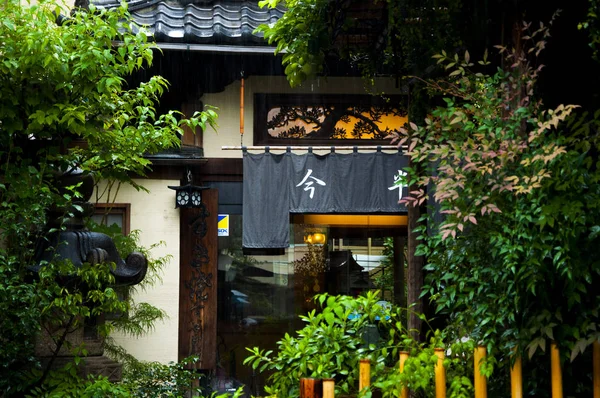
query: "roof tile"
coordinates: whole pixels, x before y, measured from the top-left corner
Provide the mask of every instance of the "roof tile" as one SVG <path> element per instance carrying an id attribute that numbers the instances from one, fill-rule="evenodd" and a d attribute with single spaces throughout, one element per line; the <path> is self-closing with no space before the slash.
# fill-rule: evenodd
<path id="1" fill-rule="evenodd" d="M 142 25 L 153 35 L 156 42 L 197 44 L 258 45 L 267 45 L 261 34 L 253 34 L 254 30 L 260 25 L 266 23 L 275 23 L 283 14 L 283 8 L 272 9 L 259 7 L 256 0 L 252 1 L 240 0 L 236 1 L 226 0 L 128 0 L 129 10 L 135 23 Z M 113 0 L 92 0 L 97 7 L 110 8 L 117 7 L 120 2 Z"/>

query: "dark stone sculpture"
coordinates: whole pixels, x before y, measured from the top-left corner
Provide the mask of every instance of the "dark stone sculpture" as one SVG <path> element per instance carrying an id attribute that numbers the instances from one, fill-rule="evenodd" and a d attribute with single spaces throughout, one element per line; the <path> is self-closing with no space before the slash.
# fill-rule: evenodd
<path id="1" fill-rule="evenodd" d="M 85 175 L 76 170 L 57 176 L 57 184 L 62 187 L 73 186 L 80 184 L 77 189 L 82 195 L 83 200 L 75 203 L 76 207 L 70 210 L 73 217 L 65 218 L 65 209 L 50 209 L 49 216 L 48 229 L 64 226 L 66 230 L 50 233 L 38 242 L 36 249 L 36 266 L 32 269 L 37 272 L 43 264 L 55 260 L 70 260 L 75 267 L 81 267 L 84 261 L 93 265 L 105 262 L 113 262 L 116 267 L 111 271 L 115 278 L 115 285 L 134 285 L 142 282 L 147 270 L 147 263 L 145 258 L 141 253 L 133 252 L 124 261 L 120 256 L 111 238 L 104 234 L 87 230 L 83 219 L 93 213 L 93 206 L 87 201 L 92 196 L 94 184 L 91 175 Z"/>
<path id="2" fill-rule="evenodd" d="M 89 231 L 85 226 L 85 218 L 92 214 L 94 207 L 88 201 L 93 192 L 94 186 L 93 177 L 78 170 L 72 170 L 66 173 L 57 173 L 55 185 L 62 194 L 67 192 L 66 187 L 75 187 L 81 195 L 81 201 L 75 202 L 71 209 L 52 208 L 48 210 L 47 235 L 36 243 L 35 264 L 31 269 L 37 273 L 47 262 L 59 260 L 70 261 L 77 269 L 85 263 L 94 265 L 106 262 L 114 263 L 115 267 L 111 271 L 115 279 L 114 286 L 130 286 L 140 283 L 146 275 L 147 267 L 147 260 L 141 253 L 133 252 L 124 261 L 120 256 L 112 239 L 103 233 Z M 84 343 L 88 354 L 78 365 L 78 373 L 83 377 L 92 374 L 107 376 L 113 382 L 121 379 L 122 365 L 104 356 L 104 339 L 97 334 L 97 325 L 104 321 L 104 315 L 93 319 L 88 319 L 85 325 L 65 334 L 66 326 L 60 326 L 54 329 L 44 328 L 37 341 L 36 354 L 42 362 L 51 367 L 60 367 L 74 360 L 70 347 L 77 347 Z M 77 282 L 76 275 L 67 275 L 61 278 L 60 283 L 67 285 Z M 62 334 L 66 336 L 66 344 L 57 344 L 57 339 L 53 336 Z"/>
<path id="3" fill-rule="evenodd" d="M 116 266 L 111 272 L 115 278 L 115 285 L 134 285 L 142 282 L 147 270 L 146 258 L 140 253 L 135 252 L 130 254 L 125 261 L 119 256 L 114 243 L 110 237 L 101 233 L 84 230 L 68 230 L 54 233 L 38 245 L 37 263 L 41 264 L 55 259 L 70 260 L 75 267 L 80 268 L 85 261 L 93 265 L 105 262 L 113 262 Z M 35 271 L 39 270 L 40 264 Z"/>

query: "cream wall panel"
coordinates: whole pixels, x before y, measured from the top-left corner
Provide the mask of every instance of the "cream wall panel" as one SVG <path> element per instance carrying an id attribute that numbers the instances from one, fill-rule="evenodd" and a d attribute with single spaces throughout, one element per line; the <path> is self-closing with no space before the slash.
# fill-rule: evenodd
<path id="1" fill-rule="evenodd" d="M 155 325 L 155 329 L 141 338 L 134 338 L 118 334 L 114 335 L 115 341 L 138 359 L 166 363 L 177 360 L 179 298 L 179 239 L 180 233 L 179 210 L 174 208 L 175 192 L 167 188 L 168 185 L 179 185 L 179 180 L 137 180 L 137 182 L 148 189 L 149 193 L 136 190 L 129 186 L 121 186 L 115 203 L 131 203 L 131 215 L 130 224 L 131 230 L 140 230 L 140 242 L 142 246 L 147 247 L 162 240 L 166 243 L 152 251 L 155 257 L 171 255 L 172 259 L 165 267 L 162 273 L 162 283 L 143 291 L 136 292 L 134 297 L 137 302 L 147 302 L 165 311 L 168 315 L 168 319 Z"/>
<path id="2" fill-rule="evenodd" d="M 278 93 L 287 94 L 309 93 L 332 94 L 366 94 L 365 87 L 361 78 L 347 78 L 339 77 L 319 78 L 305 82 L 301 87 L 292 89 L 284 76 L 251 76 L 245 80 L 245 90 L 244 103 L 245 107 L 244 118 L 245 132 L 243 138 L 243 145 L 249 146 L 253 144 L 254 113 L 253 104 L 253 93 Z M 222 93 L 206 94 L 201 98 L 204 104 L 218 107 L 219 118 L 218 122 L 219 126 L 217 134 L 210 127 L 204 134 L 203 140 L 205 157 L 212 158 L 242 158 L 242 151 L 225 151 L 220 148 L 224 146 L 241 146 L 240 127 L 240 82 L 236 81 L 228 86 Z M 390 94 L 398 93 L 401 91 L 395 88 L 396 83 L 395 79 L 387 78 L 375 79 L 374 91 Z"/>

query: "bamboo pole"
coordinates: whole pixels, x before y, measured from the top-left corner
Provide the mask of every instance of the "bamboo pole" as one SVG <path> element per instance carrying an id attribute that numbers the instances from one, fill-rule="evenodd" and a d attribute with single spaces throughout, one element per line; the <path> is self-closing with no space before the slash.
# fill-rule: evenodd
<path id="1" fill-rule="evenodd" d="M 289 150 L 306 151 L 312 150 L 329 151 L 333 149 L 336 151 L 343 151 L 386 150 L 393 150 L 397 151 L 401 149 L 406 149 L 406 146 L 399 147 L 395 145 L 372 145 L 350 146 L 346 145 L 342 146 L 279 146 L 222 146 L 220 150 L 246 150 L 263 151 L 267 148 L 272 151 L 285 151 Z"/>
<path id="2" fill-rule="evenodd" d="M 404 364 L 408 358 L 409 357 L 409 353 L 405 351 L 401 351 L 400 354 L 399 369 L 400 373 L 403 373 L 404 369 Z M 401 392 L 400 398 L 408 398 L 408 389 L 406 386 L 402 387 Z"/>
<path id="3" fill-rule="evenodd" d="M 243 136 L 244 132 L 244 104 L 245 90 L 244 77 L 242 76 L 240 80 L 240 135 Z"/>
<path id="4" fill-rule="evenodd" d="M 560 355 L 559 350 L 555 342 L 551 342 L 551 366 L 552 388 L 552 398 L 562 398 L 563 396 L 562 379 L 560 359 Z"/>
<path id="5" fill-rule="evenodd" d="M 521 357 L 517 356 L 513 365 L 511 369 L 511 398 L 523 398 L 522 375 L 522 364 Z"/>
<path id="6" fill-rule="evenodd" d="M 438 356 L 438 360 L 435 366 L 435 384 L 436 398 L 446 398 L 446 378 L 445 371 L 443 363 L 445 355 L 444 353 L 444 349 L 440 348 L 436 348 L 434 353 Z"/>
<path id="7" fill-rule="evenodd" d="M 600 341 L 594 341 L 593 344 L 593 398 L 600 398 Z"/>
<path id="8" fill-rule="evenodd" d="M 368 359 L 362 359 L 360 360 L 359 371 L 359 391 L 363 391 L 363 388 L 371 386 L 370 385 L 370 360 Z"/>
<path id="9" fill-rule="evenodd" d="M 323 398 L 334 398 L 335 396 L 335 382 L 333 378 L 325 378 L 322 380 Z"/>
<path id="10" fill-rule="evenodd" d="M 486 357 L 486 348 L 482 346 L 475 347 L 474 356 L 474 382 L 475 398 L 487 398 L 487 381 L 485 376 L 481 374 L 480 368 L 482 363 Z"/>
<path id="11" fill-rule="evenodd" d="M 310 378 L 300 378 L 300 398 L 322 398 L 322 394 L 320 379 Z"/>

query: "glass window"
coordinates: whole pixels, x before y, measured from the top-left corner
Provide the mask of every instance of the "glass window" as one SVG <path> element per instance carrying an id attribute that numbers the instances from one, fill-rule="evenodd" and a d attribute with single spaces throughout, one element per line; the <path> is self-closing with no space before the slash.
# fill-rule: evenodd
<path id="1" fill-rule="evenodd" d="M 95 211 L 91 218 L 94 222 L 98 224 L 110 226 L 114 224 L 118 225 L 121 229 L 124 235 L 130 234 L 130 203 L 95 203 Z"/>
<path id="2" fill-rule="evenodd" d="M 245 384 L 252 395 L 262 395 L 267 375 L 253 372 L 251 368 L 242 364 L 248 354 L 244 347 L 258 346 L 262 349 L 277 349 L 276 342 L 287 333 L 292 333 L 303 326 L 298 316 L 316 308 L 313 298 L 315 294 L 324 293 L 357 295 L 366 290 L 376 288 L 375 280 L 382 271 L 382 247 L 372 246 L 374 240 L 366 236 L 347 241 L 331 238 L 329 226 L 292 223 L 290 234 L 290 246 L 281 255 L 245 255 L 242 249 L 242 215 L 230 215 L 229 236 L 219 237 L 218 282 L 218 359 L 217 382 L 221 391 Z M 376 241 L 383 244 L 383 237 Z M 363 229 L 363 234 L 367 234 L 367 229 Z"/>

